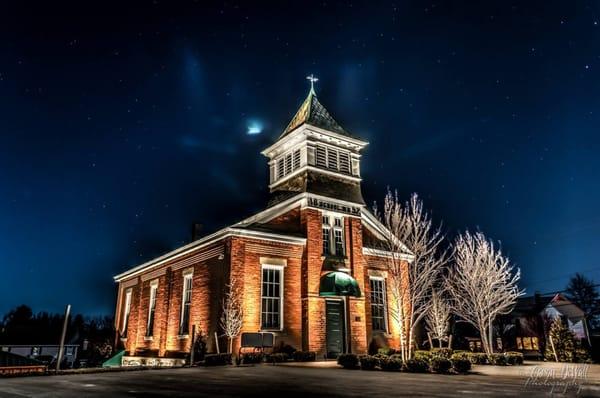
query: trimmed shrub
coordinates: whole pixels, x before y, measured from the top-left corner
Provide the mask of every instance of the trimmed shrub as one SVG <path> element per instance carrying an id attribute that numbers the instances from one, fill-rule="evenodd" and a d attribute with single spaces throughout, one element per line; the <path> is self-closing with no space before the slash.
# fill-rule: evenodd
<path id="1" fill-rule="evenodd" d="M 293 354 L 293 360 L 297 362 L 304 362 L 315 361 L 316 359 L 316 352 L 312 351 L 295 351 Z"/>
<path id="2" fill-rule="evenodd" d="M 453 360 L 465 360 L 469 361 L 469 356 L 470 352 L 466 351 L 456 351 L 451 355 L 450 359 Z"/>
<path id="3" fill-rule="evenodd" d="M 592 363 L 590 356 L 590 354 L 588 350 L 582 347 L 579 347 L 575 349 L 574 361 L 576 362 L 583 363 Z"/>
<path id="4" fill-rule="evenodd" d="M 357 355 L 355 354 L 348 353 L 344 354 L 340 354 L 337 359 L 337 363 L 346 369 L 357 369 L 359 366 L 359 359 Z"/>
<path id="5" fill-rule="evenodd" d="M 430 363 L 430 367 L 432 372 L 439 373 L 446 373 L 451 369 L 452 365 L 450 360 L 446 358 L 439 356 L 435 356 L 431 359 Z"/>
<path id="6" fill-rule="evenodd" d="M 261 353 L 243 353 L 241 357 L 241 363 L 244 364 L 257 364 L 262 362 L 265 356 Z"/>
<path id="7" fill-rule="evenodd" d="M 364 355 L 359 357 L 360 365 L 361 370 L 375 370 L 379 365 L 380 359 L 374 356 L 366 355 Z"/>
<path id="8" fill-rule="evenodd" d="M 279 353 L 274 353 L 267 355 L 267 362 L 275 363 L 279 363 L 287 361 L 289 358 L 288 354 L 281 352 Z"/>
<path id="9" fill-rule="evenodd" d="M 204 360 L 205 367 L 206 366 L 221 366 L 228 365 L 232 364 L 232 354 L 228 353 L 222 353 L 220 354 L 209 354 L 205 355 Z"/>
<path id="10" fill-rule="evenodd" d="M 380 355 L 390 356 L 395 354 L 398 352 L 394 349 L 389 347 L 381 347 L 383 348 L 379 348 L 377 354 Z"/>
<path id="11" fill-rule="evenodd" d="M 501 353 L 492 353 L 488 358 L 490 364 L 498 366 L 505 366 L 508 364 L 507 359 L 505 355 Z"/>
<path id="12" fill-rule="evenodd" d="M 523 365 L 524 357 L 522 353 L 518 352 L 507 352 L 504 354 L 506 357 L 506 361 L 508 365 Z"/>
<path id="13" fill-rule="evenodd" d="M 432 356 L 438 356 L 444 358 L 449 359 L 453 353 L 453 350 L 449 348 L 434 348 L 430 351 Z"/>
<path id="14" fill-rule="evenodd" d="M 468 353 L 468 358 L 472 364 L 476 364 L 481 365 L 486 364 L 488 363 L 488 359 L 486 354 L 484 353 Z"/>
<path id="15" fill-rule="evenodd" d="M 404 367 L 403 369 L 408 372 L 415 373 L 424 373 L 428 371 L 429 367 L 427 361 L 420 359 L 409 359 L 404 363 Z"/>
<path id="16" fill-rule="evenodd" d="M 421 350 L 416 350 L 414 353 L 414 359 L 418 360 L 422 360 L 428 363 L 429 363 L 432 357 L 432 353 L 431 351 Z"/>
<path id="17" fill-rule="evenodd" d="M 389 359 L 394 359 L 402 361 L 402 355 L 398 353 L 390 355 Z"/>
<path id="18" fill-rule="evenodd" d="M 468 359 L 458 357 L 450 360 L 452 367 L 452 368 L 456 373 L 460 373 L 463 374 L 468 373 L 471 369 L 472 364 L 471 363 Z"/>
<path id="19" fill-rule="evenodd" d="M 401 359 L 386 357 L 388 358 L 380 359 L 380 363 L 379 363 L 381 370 L 386 371 L 399 371 L 402 369 L 403 363 Z"/>
<path id="20" fill-rule="evenodd" d="M 283 341 L 274 349 L 273 353 L 283 353 L 287 354 L 288 358 L 290 358 L 294 355 L 292 354 L 297 351 L 294 347 L 288 344 L 284 344 Z"/>

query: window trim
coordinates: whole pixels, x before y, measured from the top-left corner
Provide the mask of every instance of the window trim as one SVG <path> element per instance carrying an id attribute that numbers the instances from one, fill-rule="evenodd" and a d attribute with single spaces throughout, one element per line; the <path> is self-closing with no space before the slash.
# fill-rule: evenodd
<path id="1" fill-rule="evenodd" d="M 343 215 L 324 211 L 322 211 L 322 238 L 324 242 L 324 236 L 323 231 L 328 228 L 328 251 L 321 254 L 324 256 L 346 257 L 345 226 L 345 220 Z M 336 231 L 340 232 L 341 244 L 341 253 L 337 254 L 336 237 Z M 339 225 L 335 224 L 339 219 Z M 325 223 L 326 219 L 328 223 Z"/>
<path id="2" fill-rule="evenodd" d="M 121 336 L 123 336 L 123 338 L 127 338 L 127 331 L 129 324 L 129 316 L 131 312 L 131 310 L 132 288 L 129 288 L 125 290 L 125 299 L 123 311 L 123 321 L 121 327 Z"/>
<path id="3" fill-rule="evenodd" d="M 146 332 L 145 337 L 152 338 L 153 336 L 154 322 L 156 305 L 156 301 L 158 286 L 158 279 L 150 283 L 148 314 L 146 325 Z M 151 317 L 152 315 L 152 325 L 150 325 Z"/>
<path id="4" fill-rule="evenodd" d="M 260 331 L 282 331 L 284 327 L 284 281 L 285 271 L 284 273 L 285 265 L 265 264 L 261 264 L 261 268 L 260 293 Z M 280 278 L 279 311 L 280 315 L 279 320 L 279 328 L 265 328 L 262 321 L 263 315 L 263 286 L 264 270 L 269 269 L 280 271 Z"/>
<path id="5" fill-rule="evenodd" d="M 381 332 L 388 333 L 389 331 L 388 313 L 387 302 L 387 282 L 385 277 L 379 276 L 369 276 L 370 301 L 371 311 L 371 327 L 373 332 Z M 381 282 L 382 286 L 382 293 L 383 303 L 378 305 L 383 305 L 383 317 L 384 329 L 375 329 L 373 326 L 373 299 L 372 301 L 373 294 L 373 290 L 371 285 L 371 281 L 377 281 Z"/>
<path id="6" fill-rule="evenodd" d="M 191 279 L 189 291 L 190 297 L 189 303 L 190 303 L 189 307 L 191 307 L 192 300 L 193 286 L 193 271 L 187 271 L 189 272 L 184 272 L 182 276 L 183 278 L 182 298 L 180 314 L 179 331 L 179 336 L 185 336 L 189 335 L 189 322 L 191 315 L 191 308 L 189 308 L 190 313 L 188 315 L 188 324 L 187 326 L 188 330 L 183 334 L 183 326 L 185 306 L 186 302 L 185 298 L 187 291 L 186 289 L 187 285 L 186 280 Z"/>

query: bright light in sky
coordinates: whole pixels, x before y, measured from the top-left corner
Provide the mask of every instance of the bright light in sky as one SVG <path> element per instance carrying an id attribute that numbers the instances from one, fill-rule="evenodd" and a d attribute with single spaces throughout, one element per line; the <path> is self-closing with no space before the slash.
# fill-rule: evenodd
<path id="1" fill-rule="evenodd" d="M 259 121 L 255 119 L 251 120 L 249 120 L 247 126 L 247 134 L 250 135 L 256 135 L 261 133 L 263 129 L 263 124 Z"/>

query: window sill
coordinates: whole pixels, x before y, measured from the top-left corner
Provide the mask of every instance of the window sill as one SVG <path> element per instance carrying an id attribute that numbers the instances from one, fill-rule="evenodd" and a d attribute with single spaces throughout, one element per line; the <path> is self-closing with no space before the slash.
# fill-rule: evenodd
<path id="1" fill-rule="evenodd" d="M 153 336 L 144 336 L 144 340 L 147 341 L 151 341 L 153 340 Z"/>
<path id="2" fill-rule="evenodd" d="M 281 335 L 285 334 L 284 329 L 261 329 L 260 328 L 259 333 L 272 333 L 276 335 Z"/>
<path id="3" fill-rule="evenodd" d="M 321 259 L 327 259 L 336 260 L 342 262 L 342 261 L 344 262 L 348 260 L 348 258 L 346 255 L 342 255 L 326 254 L 322 254 L 321 257 Z"/>
<path id="4" fill-rule="evenodd" d="M 392 334 L 387 331 L 383 330 L 373 330 L 373 335 L 378 335 L 382 336 L 386 338 L 391 338 L 393 337 Z"/>
<path id="5" fill-rule="evenodd" d="M 187 339 L 189 338 L 189 334 L 185 334 L 183 335 L 179 335 L 178 334 L 177 339 L 182 340 Z"/>

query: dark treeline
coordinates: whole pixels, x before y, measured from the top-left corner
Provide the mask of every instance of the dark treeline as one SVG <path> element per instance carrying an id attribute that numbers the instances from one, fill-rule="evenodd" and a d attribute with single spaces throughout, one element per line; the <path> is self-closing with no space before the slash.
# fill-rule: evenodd
<path id="1" fill-rule="evenodd" d="M 34 314 L 31 308 L 25 305 L 21 305 L 9 311 L 0 321 L 0 344 L 11 345 L 48 345 L 59 344 L 64 320 L 64 314 L 41 312 Z M 91 361 L 94 359 L 101 360 L 111 355 L 115 336 L 113 321 L 113 317 L 85 317 L 79 314 L 69 316 L 65 344 L 78 344 L 80 348 L 80 358 L 86 358 Z"/>
<path id="2" fill-rule="evenodd" d="M 5 314 L 0 324 L 0 344 L 59 344 L 64 318 L 64 314 L 41 312 L 34 314 L 30 307 L 21 305 Z M 86 317 L 79 314 L 70 316 L 65 342 L 71 344 L 82 344 L 86 338 L 89 342 L 107 339 L 110 343 L 114 337 L 113 319 L 109 317 Z"/>

